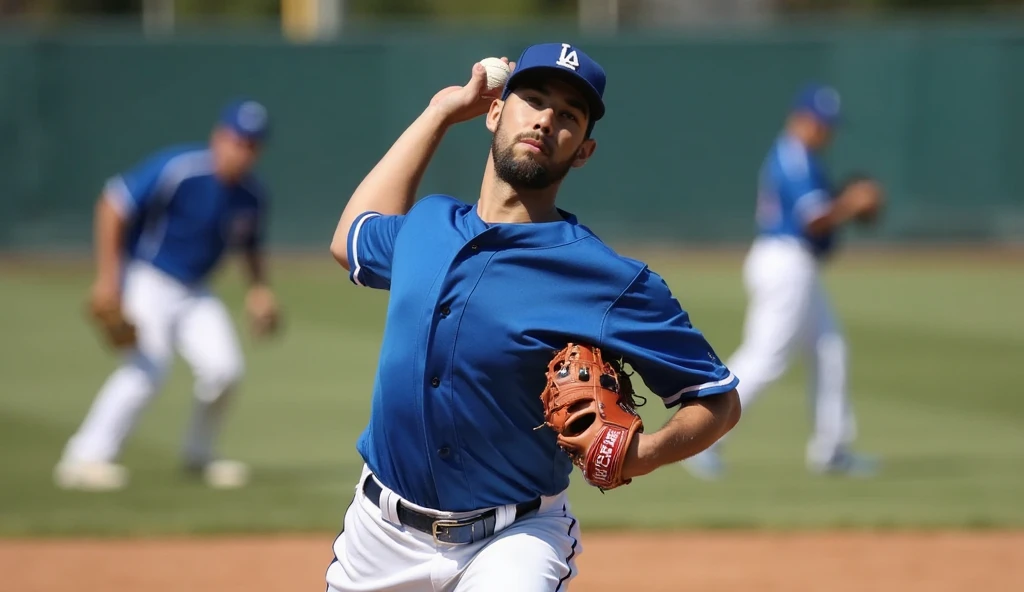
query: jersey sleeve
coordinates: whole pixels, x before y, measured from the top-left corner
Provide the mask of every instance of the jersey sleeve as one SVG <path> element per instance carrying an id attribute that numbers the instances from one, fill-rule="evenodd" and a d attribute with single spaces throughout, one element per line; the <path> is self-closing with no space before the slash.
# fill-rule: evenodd
<path id="1" fill-rule="evenodd" d="M 357 216 L 349 231 L 347 249 L 350 280 L 357 285 L 386 290 L 390 288 L 392 264 L 396 239 L 405 219 L 405 215 L 382 215 L 377 212 L 369 211 Z"/>
<path id="2" fill-rule="evenodd" d="M 165 155 L 156 155 L 140 163 L 134 167 L 107 180 L 104 191 L 107 197 L 113 204 L 125 217 L 130 218 L 149 204 L 158 190 L 159 182 L 168 161 Z"/>
<path id="3" fill-rule="evenodd" d="M 803 150 L 790 149 L 780 154 L 779 165 L 780 188 L 784 200 L 793 210 L 796 219 L 801 225 L 805 225 L 825 213 L 829 205 L 830 199 L 828 186 L 824 183 L 816 162 Z"/>
<path id="4" fill-rule="evenodd" d="M 608 310 L 602 326 L 602 345 L 619 354 L 635 369 L 651 392 L 661 398 L 666 407 L 671 407 L 689 399 L 727 392 L 735 388 L 740 381 L 720 360 L 701 332 L 692 326 L 688 314 L 673 295 L 663 279 L 648 268 L 644 269 Z"/>

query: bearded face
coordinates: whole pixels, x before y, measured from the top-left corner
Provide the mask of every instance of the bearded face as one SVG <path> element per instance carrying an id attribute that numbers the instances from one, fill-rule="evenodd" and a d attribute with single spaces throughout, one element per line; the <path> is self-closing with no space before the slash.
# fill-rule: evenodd
<path id="1" fill-rule="evenodd" d="M 513 187 L 522 190 L 541 190 L 560 182 L 572 167 L 582 165 L 593 150 L 595 142 L 587 137 L 588 106 L 580 92 L 572 85 L 556 79 L 521 84 L 505 101 L 495 123 L 491 146 L 496 176 Z"/>

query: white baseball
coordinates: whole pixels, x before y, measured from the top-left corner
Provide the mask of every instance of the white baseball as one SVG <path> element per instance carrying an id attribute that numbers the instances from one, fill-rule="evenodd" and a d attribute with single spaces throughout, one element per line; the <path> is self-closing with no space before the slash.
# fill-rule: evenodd
<path id="1" fill-rule="evenodd" d="M 488 82 L 487 89 L 492 90 L 496 88 L 502 87 L 505 83 L 511 72 L 510 68 L 505 62 L 498 58 L 494 57 L 489 57 L 479 61 L 485 68 Z"/>

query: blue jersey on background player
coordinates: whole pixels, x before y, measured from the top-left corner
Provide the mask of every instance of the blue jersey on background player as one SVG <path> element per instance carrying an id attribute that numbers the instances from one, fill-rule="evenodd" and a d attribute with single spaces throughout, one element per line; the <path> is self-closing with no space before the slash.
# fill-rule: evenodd
<path id="1" fill-rule="evenodd" d="M 218 458 L 215 448 L 226 407 L 242 376 L 244 364 L 229 312 L 207 284 L 211 274 L 228 250 L 234 248 L 244 251 L 250 283 L 245 305 L 258 333 L 274 328 L 278 309 L 265 279 L 263 256 L 267 200 L 252 171 L 270 130 L 265 107 L 254 100 L 240 100 L 225 107 L 207 145 L 193 144 L 165 148 L 108 181 L 96 209 L 97 276 L 92 288 L 91 305 L 94 311 L 119 310 L 137 328 L 137 343 L 124 353 L 122 365 L 106 380 L 78 431 L 69 440 L 53 476 L 60 487 L 93 490 L 119 489 L 127 484 L 127 470 L 115 461 L 146 404 L 160 390 L 176 350 L 187 360 L 195 377 L 195 400 L 181 455 L 184 468 L 203 475 L 212 487 L 234 487 L 246 483 L 248 471 L 244 463 Z"/>
<path id="2" fill-rule="evenodd" d="M 236 182 L 226 186 L 215 174 L 213 152 L 201 143 L 171 147 L 159 152 L 135 167 L 108 182 L 107 190 L 116 200 L 117 207 L 130 222 L 124 252 L 127 261 L 144 261 L 188 285 L 205 281 L 229 246 L 256 248 L 261 246 L 264 231 L 266 198 L 254 173 L 248 171 Z"/>
<path id="3" fill-rule="evenodd" d="M 756 220 L 759 233 L 765 236 L 789 236 L 805 242 L 817 257 L 826 257 L 834 246 L 835 235 L 833 229 L 816 236 L 807 232 L 805 226 L 806 222 L 819 216 L 828 209 L 832 196 L 831 185 L 826 171 L 818 156 L 801 141 L 789 133 L 783 133 L 776 140 L 765 159 L 759 174 L 758 183 Z"/>
<path id="4" fill-rule="evenodd" d="M 405 589 L 523 591 L 559 589 L 575 575 L 575 559 L 581 550 L 577 522 L 566 499 L 572 465 L 544 423 L 542 393 L 551 356 L 571 341 L 593 344 L 627 362 L 657 398 L 678 410 L 663 429 L 639 435 L 625 459 L 623 478 L 634 478 L 700 451 L 738 421 L 737 379 L 720 360 L 661 277 L 641 262 L 619 255 L 570 213 L 554 206 L 558 189 L 568 170 L 585 165 L 597 147 L 591 133 L 604 114 L 605 73 L 599 64 L 571 44 L 532 45 L 523 52 L 500 96 L 487 93 L 484 69 L 477 63 L 468 85 L 442 89 L 353 194 L 338 224 L 331 251 L 355 284 L 389 291 L 389 302 L 368 423 L 356 446 L 365 463 L 326 577 L 331 591 Z M 470 204 L 447 194 L 414 199 L 419 178 L 445 129 L 484 114 L 493 137 L 479 198 Z"/>
<path id="5" fill-rule="evenodd" d="M 748 298 L 742 345 L 728 360 L 728 366 L 745 380 L 740 397 L 744 410 L 770 385 L 781 377 L 797 352 L 806 356 L 811 377 L 810 396 L 813 403 L 814 430 L 807 444 L 805 458 L 808 469 L 815 473 L 869 474 L 876 469 L 873 459 L 850 450 L 856 434 L 855 420 L 847 391 L 847 345 L 820 277 L 822 264 L 835 252 L 837 231 L 848 222 L 874 216 L 881 201 L 881 188 L 870 179 L 853 183 L 837 194 L 818 155 L 828 144 L 841 119 L 840 94 L 832 87 L 814 84 L 799 91 L 783 129 L 768 151 L 757 177 L 756 214 L 757 235 L 744 262 L 743 272 Z M 718 478 L 723 472 L 721 441 L 684 463 L 693 473 L 702 478 Z"/>

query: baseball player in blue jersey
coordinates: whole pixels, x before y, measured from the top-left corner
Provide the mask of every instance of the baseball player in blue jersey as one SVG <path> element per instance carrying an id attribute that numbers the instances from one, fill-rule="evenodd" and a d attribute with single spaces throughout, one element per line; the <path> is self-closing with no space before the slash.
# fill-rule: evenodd
<path id="1" fill-rule="evenodd" d="M 840 190 L 834 187 L 818 155 L 827 146 L 840 119 L 840 96 L 834 88 L 816 84 L 807 86 L 798 94 L 783 132 L 776 138 L 759 172 L 756 215 L 758 234 L 746 257 L 743 274 L 749 297 L 742 344 L 728 361 L 729 367 L 744 379 L 740 397 L 744 411 L 764 389 L 783 375 L 795 353 L 803 353 L 808 361 L 814 428 L 806 450 L 806 466 L 815 473 L 865 473 L 874 470 L 874 461 L 849 449 L 855 435 L 855 421 L 847 394 L 847 346 L 821 281 L 821 269 L 835 249 L 836 232 L 846 223 L 875 221 L 882 203 L 882 189 L 869 177 L 846 183 Z M 721 442 L 686 461 L 684 465 L 700 477 L 715 478 L 722 473 Z"/>
<path id="2" fill-rule="evenodd" d="M 122 315 L 130 337 L 121 342 L 122 363 L 102 387 L 78 431 L 69 439 L 54 475 L 56 483 L 63 488 L 94 490 L 121 489 L 128 481 L 127 469 L 115 463 L 123 444 L 147 404 L 160 389 L 177 350 L 191 367 L 195 379 L 193 409 L 181 452 L 184 468 L 204 475 L 212 487 L 240 486 L 246 482 L 247 467 L 240 462 L 217 458 L 215 445 L 228 403 L 243 374 L 243 357 L 228 310 L 206 282 L 228 248 L 243 251 L 250 283 L 245 305 L 258 335 L 275 329 L 278 309 L 264 273 L 263 246 L 267 212 L 266 197 L 252 170 L 269 130 L 266 108 L 254 100 L 240 100 L 225 106 L 208 144 L 174 146 L 156 153 L 108 181 L 95 209 L 95 245 L 97 272 L 89 304 L 99 319 Z"/>
<path id="3" fill-rule="evenodd" d="M 604 115 L 605 71 L 578 47 L 556 43 L 526 47 L 502 90 L 487 91 L 484 67 L 475 63 L 468 84 L 441 89 L 353 193 L 340 219 L 330 250 L 357 285 L 391 292 L 368 424 L 356 446 L 365 464 L 326 575 L 329 591 L 418 590 L 563 591 L 576 573 L 575 561 L 583 550 L 579 525 L 566 498 L 572 467 L 544 420 L 540 398 L 552 353 L 575 339 L 621 355 L 665 406 L 679 408 L 662 428 L 638 435 L 625 456 L 622 477 L 634 478 L 698 453 L 738 422 L 737 378 L 722 364 L 661 277 L 642 263 L 616 254 L 569 212 L 555 206 L 557 190 L 570 169 L 584 166 L 595 151 L 594 126 Z M 414 199 L 421 176 L 448 128 L 482 115 L 492 138 L 478 199 L 472 205 L 446 194 Z"/>

